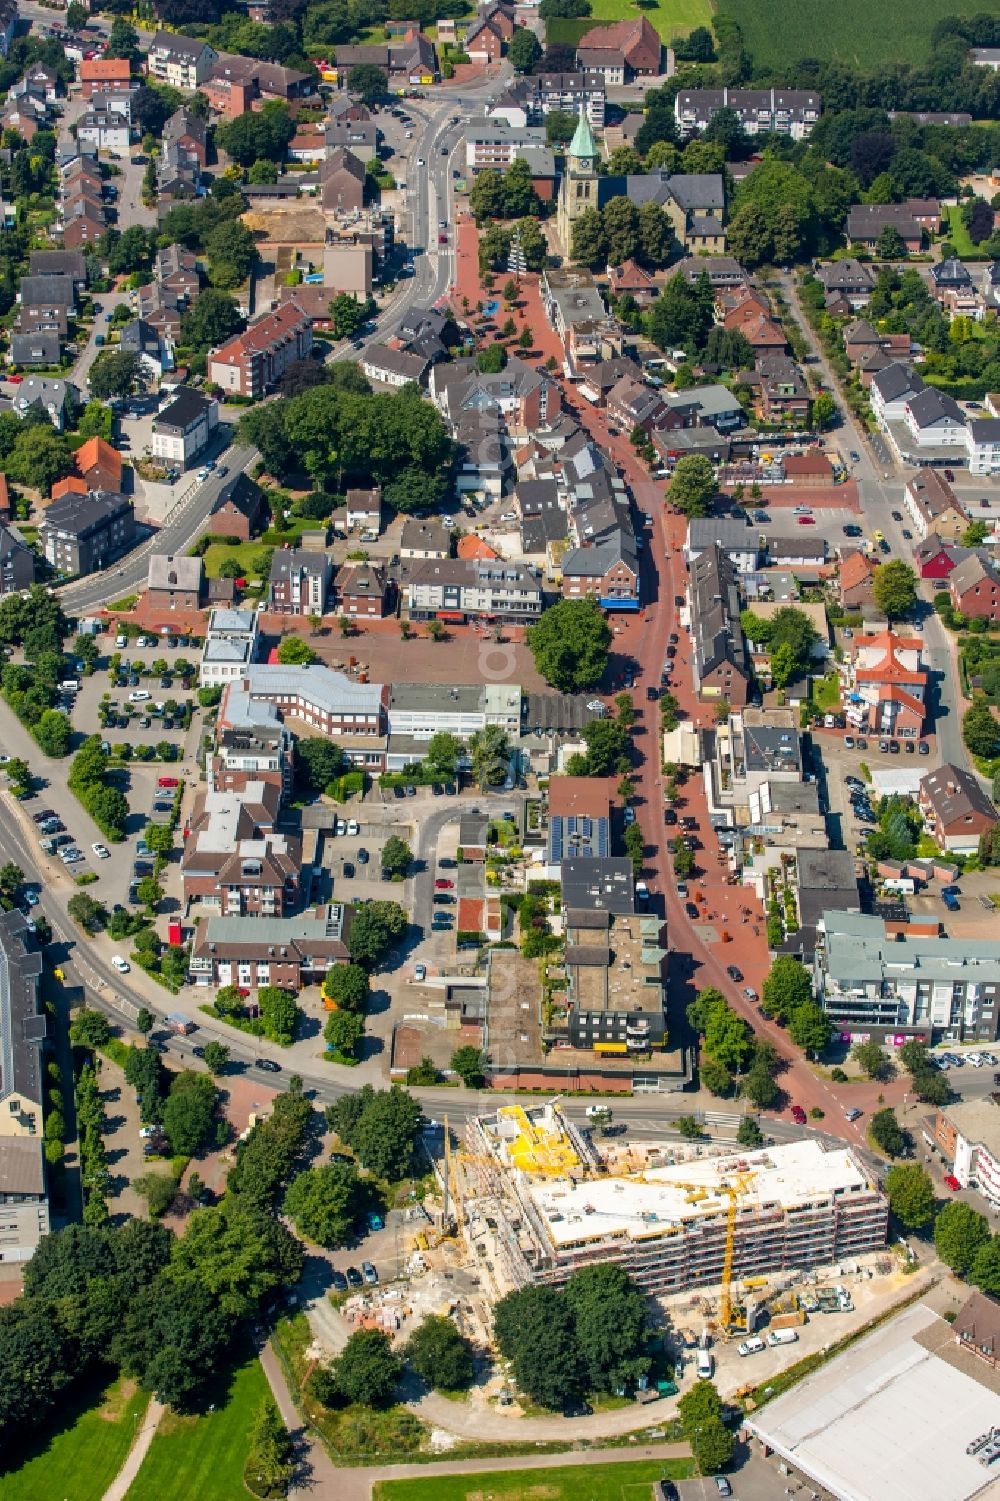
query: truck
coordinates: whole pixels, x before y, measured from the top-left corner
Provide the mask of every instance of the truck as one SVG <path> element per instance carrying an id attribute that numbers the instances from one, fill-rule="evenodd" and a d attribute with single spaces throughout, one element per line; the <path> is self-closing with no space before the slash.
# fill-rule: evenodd
<path id="1" fill-rule="evenodd" d="M 180 1012 L 172 1012 L 166 1018 L 166 1022 L 171 1031 L 178 1035 L 188 1035 L 196 1031 L 196 1025 L 188 1016 Z"/>

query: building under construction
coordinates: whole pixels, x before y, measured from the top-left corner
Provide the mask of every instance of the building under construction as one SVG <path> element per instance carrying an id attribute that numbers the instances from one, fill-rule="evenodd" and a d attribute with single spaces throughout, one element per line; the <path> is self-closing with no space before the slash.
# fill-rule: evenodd
<path id="1" fill-rule="evenodd" d="M 578 1268 L 595 1262 L 618 1261 L 648 1293 L 662 1294 L 719 1283 L 723 1288 L 724 1320 L 728 1322 L 729 1282 L 794 1268 L 813 1268 L 876 1250 L 887 1242 L 888 1202 L 874 1179 L 850 1148 L 828 1149 L 813 1139 L 761 1150 L 673 1160 L 677 1142 L 647 1149 L 642 1171 L 615 1172 L 587 1136 L 561 1115 L 555 1103 L 537 1107 L 508 1106 L 468 1122 L 465 1157 L 477 1185 L 480 1212 L 494 1225 L 499 1272 L 515 1287 L 537 1282 L 560 1285 Z"/>

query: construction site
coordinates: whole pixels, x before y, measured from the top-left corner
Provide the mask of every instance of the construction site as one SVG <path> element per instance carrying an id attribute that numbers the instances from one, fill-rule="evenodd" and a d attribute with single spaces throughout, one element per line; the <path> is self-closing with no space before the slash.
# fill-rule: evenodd
<path id="1" fill-rule="evenodd" d="M 467 1122 L 465 1150 L 448 1156 L 445 1203 L 477 1260 L 487 1258 L 499 1292 L 539 1282 L 560 1287 L 577 1268 L 614 1260 L 652 1297 L 718 1287 L 713 1324 L 722 1333 L 752 1328 L 754 1291 L 778 1273 L 812 1270 L 876 1253 L 886 1245 L 889 1205 L 876 1180 L 850 1148 L 829 1149 L 814 1139 L 752 1151 L 722 1150 L 678 1142 L 622 1147 L 597 1142 L 566 1118 L 555 1101 L 535 1107 L 507 1106 Z"/>

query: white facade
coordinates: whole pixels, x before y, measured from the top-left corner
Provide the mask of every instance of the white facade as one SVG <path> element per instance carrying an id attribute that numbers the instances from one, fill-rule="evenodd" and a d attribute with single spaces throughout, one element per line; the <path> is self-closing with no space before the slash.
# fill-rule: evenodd
<path id="1" fill-rule="evenodd" d="M 259 641 L 259 624 L 256 612 L 232 609 L 212 610 L 202 654 L 199 677 L 200 686 L 219 686 L 244 677 L 248 668 L 256 659 Z"/>
<path id="2" fill-rule="evenodd" d="M 152 432 L 152 452 L 154 457 L 185 468 L 205 449 L 218 424 L 218 404 L 214 399 L 199 405 L 198 411 L 193 410 L 184 420 L 170 421 L 170 413 L 179 402 L 172 405 L 154 422 Z"/>
<path id="3" fill-rule="evenodd" d="M 973 422 L 965 429 L 968 458 L 968 466 L 971 473 L 977 475 L 991 475 L 1000 473 L 1000 421 L 995 419 L 987 421 Z"/>

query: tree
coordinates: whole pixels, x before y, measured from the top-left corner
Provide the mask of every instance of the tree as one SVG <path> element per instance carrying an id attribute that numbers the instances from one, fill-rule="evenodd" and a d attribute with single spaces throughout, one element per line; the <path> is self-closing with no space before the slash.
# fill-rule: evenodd
<path id="1" fill-rule="evenodd" d="M 330 1014 L 324 1026 L 324 1038 L 329 1048 L 347 1060 L 356 1057 L 356 1051 L 365 1034 L 364 1016 L 347 1011 L 338 1010 Z"/>
<path id="2" fill-rule="evenodd" d="M 140 65 L 141 55 L 138 44 L 138 35 L 134 28 L 119 15 L 112 24 L 108 39 L 108 44 L 104 54 L 106 58 L 128 60 L 135 69 Z"/>
<path id="3" fill-rule="evenodd" d="M 338 1125 L 338 1132 L 357 1154 L 363 1166 L 373 1175 L 395 1181 L 405 1178 L 411 1169 L 422 1118 L 420 1106 L 406 1090 L 394 1085 L 387 1090 L 360 1092 L 362 1108 L 355 1122 L 348 1125 L 349 1135 Z"/>
<path id="4" fill-rule="evenodd" d="M 473 1374 L 472 1350 L 449 1317 L 431 1314 L 424 1317 L 410 1337 L 404 1351 L 406 1360 L 419 1377 L 430 1387 L 446 1391 L 466 1390 L 472 1384 Z"/>
<path id="5" fill-rule="evenodd" d="M 632 1384 L 649 1370 L 649 1361 L 644 1352 L 648 1329 L 645 1298 L 621 1266 L 613 1263 L 584 1267 L 573 1274 L 566 1285 L 564 1296 L 573 1314 L 575 1340 L 587 1390 L 612 1392 L 621 1385 Z"/>
<path id="6" fill-rule="evenodd" d="M 354 909 L 353 919 L 349 928 L 347 941 L 352 960 L 371 972 L 388 949 L 403 936 L 407 927 L 406 914 L 397 902 L 386 901 L 372 901 Z"/>
<path id="7" fill-rule="evenodd" d="M 886 1189 L 891 1211 L 905 1230 L 920 1230 L 931 1221 L 934 1215 L 935 1197 L 932 1181 L 922 1165 L 915 1163 L 894 1165 L 886 1174 Z"/>
<path id="8" fill-rule="evenodd" d="M 826 1013 L 815 1001 L 807 1001 L 793 1009 L 789 1015 L 788 1024 L 789 1034 L 794 1043 L 808 1053 L 816 1055 L 822 1053 L 829 1044 L 833 1028 Z"/>
<path id="9" fill-rule="evenodd" d="M 798 960 L 789 956 L 779 956 L 774 961 L 769 974 L 763 985 L 762 1008 L 767 1014 L 780 1021 L 785 1021 L 797 1007 L 813 1000 L 812 983 L 808 972 Z"/>
<path id="10" fill-rule="evenodd" d="M 738 209 L 727 228 L 727 247 L 740 263 L 750 269 L 754 269 L 770 258 L 772 251 L 771 232 L 763 210 L 756 204 L 748 203 Z"/>
<path id="11" fill-rule="evenodd" d="M 67 904 L 67 910 L 72 919 L 82 927 L 87 933 L 92 935 L 100 930 L 106 922 L 107 912 L 103 904 L 82 892 L 71 897 Z"/>
<path id="12" fill-rule="evenodd" d="M 867 1077 L 875 1080 L 884 1081 L 892 1076 L 892 1065 L 880 1045 L 875 1040 L 857 1044 L 852 1049 L 852 1056 Z"/>
<path id="13" fill-rule="evenodd" d="M 63 435 L 57 434 L 47 421 L 44 426 L 35 424 L 21 431 L 5 464 L 6 475 L 23 486 L 47 494 L 55 483 L 69 473 L 72 466 L 71 452 L 68 441 Z"/>
<path id="14" fill-rule="evenodd" d="M 223 221 L 214 228 L 207 237 L 205 247 L 210 263 L 210 278 L 215 286 L 225 289 L 237 288 L 246 281 L 258 257 L 253 234 L 242 223 L 234 221 Z"/>
<path id="15" fill-rule="evenodd" d="M 151 1220 L 160 1219 L 171 1207 L 178 1195 L 178 1180 L 172 1173 L 151 1171 L 136 1177 L 133 1181 L 133 1188 L 146 1200 Z"/>
<path id="16" fill-rule="evenodd" d="M 299 1016 L 299 1009 L 291 992 L 272 985 L 267 985 L 258 988 L 257 999 L 266 1038 L 283 1045 L 289 1045 L 293 1040 Z"/>
<path id="17" fill-rule="evenodd" d="M 986 523 L 980 520 L 974 520 L 969 523 L 964 532 L 961 539 L 963 547 L 974 548 L 984 545 L 989 534 L 989 529 Z"/>
<path id="18" fill-rule="evenodd" d="M 335 742 L 319 737 L 307 737 L 298 740 L 296 746 L 296 777 L 304 790 L 320 793 L 344 772 L 345 762 L 343 751 Z"/>
<path id="19" fill-rule="evenodd" d="M 408 844 L 398 836 L 392 835 L 386 841 L 382 849 L 381 860 L 382 868 L 389 871 L 394 875 L 398 874 L 405 877 L 408 873 L 412 864 L 413 858 L 412 852 Z"/>
<path id="20" fill-rule="evenodd" d="M 229 1192 L 214 1206 L 195 1209 L 189 1218 L 185 1233 L 174 1245 L 170 1275 L 181 1285 L 209 1288 L 227 1319 L 244 1319 L 255 1315 L 263 1298 L 280 1288 L 292 1285 L 301 1274 L 304 1253 L 300 1242 L 276 1218 Z"/>
<path id="21" fill-rule="evenodd" d="M 879 566 L 874 576 L 872 587 L 874 601 L 880 610 L 891 620 L 899 619 L 909 614 L 916 600 L 916 583 L 914 569 L 901 559 L 895 559 Z"/>
<path id="22" fill-rule="evenodd" d="M 895 1157 L 902 1155 L 905 1147 L 905 1137 L 892 1108 L 886 1107 L 874 1113 L 869 1124 L 869 1139 L 874 1146 L 888 1156 Z"/>
<path id="23" fill-rule="evenodd" d="M 187 1281 L 174 1281 L 162 1274 L 147 1286 L 138 1288 L 134 1296 L 122 1306 L 123 1326 L 115 1342 L 115 1355 L 128 1373 L 136 1377 L 163 1402 L 182 1412 L 193 1410 L 217 1377 L 219 1352 L 226 1347 L 230 1331 L 228 1321 L 217 1300 L 207 1288 Z"/>
<path id="24" fill-rule="evenodd" d="M 701 1085 L 711 1093 L 720 1097 L 728 1095 L 733 1085 L 733 1078 L 728 1068 L 718 1059 L 706 1054 L 699 1062 L 699 1077 Z"/>
<path id="25" fill-rule="evenodd" d="M 627 196 L 616 196 L 608 201 L 603 211 L 603 223 L 610 263 L 617 265 L 636 256 L 640 243 L 640 228 L 638 208 Z"/>
<path id="26" fill-rule="evenodd" d="M 557 1409 L 580 1393 L 584 1377 L 579 1351 L 576 1343 L 573 1312 L 567 1300 L 552 1288 L 540 1285 L 526 1287 L 508 1294 L 496 1305 L 494 1316 L 494 1337 L 500 1353 L 510 1361 L 518 1388 L 533 1400 L 546 1407 Z"/>
<path id="27" fill-rule="evenodd" d="M 781 1093 L 769 1067 L 762 1063 L 755 1061 L 741 1081 L 741 1094 L 759 1109 L 768 1109 L 772 1107 Z"/>
<path id="28" fill-rule="evenodd" d="M 533 30 L 516 26 L 507 48 L 508 60 L 516 73 L 530 73 L 541 56 L 542 48 Z"/>
<path id="29" fill-rule="evenodd" d="M 387 74 L 380 68 L 370 64 L 358 64 L 350 69 L 348 76 L 348 88 L 350 92 L 359 96 L 365 104 L 372 105 L 385 96 L 388 85 Z"/>
<path id="30" fill-rule="evenodd" d="M 876 257 L 882 260 L 894 260 L 902 258 L 907 254 L 905 244 L 898 230 L 893 225 L 886 225 L 880 233 L 876 241 L 875 250 Z"/>
<path id="31" fill-rule="evenodd" d="M 820 431 L 826 431 L 831 425 L 836 415 L 836 405 L 832 397 L 828 392 L 820 391 L 812 401 L 812 419 L 814 427 Z"/>
<path id="32" fill-rule="evenodd" d="M 208 287 L 200 293 L 196 300 L 182 313 L 181 326 L 181 341 L 198 353 L 203 353 L 225 342 L 243 328 L 244 321 L 234 300 L 227 292 L 217 287 Z"/>
<path id="33" fill-rule="evenodd" d="M 545 116 L 546 137 L 549 145 L 560 144 L 568 144 L 572 138 L 578 122 L 578 115 L 570 110 L 552 109 Z M 548 1 L 542 0 L 543 5 Z"/>
<path id="34" fill-rule="evenodd" d="M 599 684 L 606 670 L 612 632 L 595 599 L 588 598 L 580 600 L 563 599 L 544 611 L 538 622 L 527 630 L 527 642 L 538 671 L 550 685 L 563 692 L 586 690 Z"/>
<path id="35" fill-rule="evenodd" d="M 89 387 L 92 395 L 103 400 L 115 399 L 124 400 L 131 396 L 135 390 L 143 388 L 145 383 L 141 361 L 138 355 L 128 350 L 105 350 L 98 355 L 91 368 L 89 376 Z"/>
<path id="36" fill-rule="evenodd" d="M 462 743 L 455 735 L 445 731 L 438 731 L 428 742 L 423 762 L 432 775 L 445 779 L 455 778 L 459 759 L 463 753 Z"/>
<path id="37" fill-rule="evenodd" d="M 466 1045 L 455 1050 L 451 1057 L 449 1066 L 451 1071 L 459 1076 L 466 1087 L 476 1089 L 485 1087 L 485 1072 L 486 1058 L 482 1051 L 474 1045 Z"/>
<path id="38" fill-rule="evenodd" d="M 324 977 L 322 987 L 323 995 L 334 1001 L 339 1009 L 355 1013 L 363 1013 L 367 1010 L 370 988 L 367 971 L 361 965 L 353 963 L 339 963 L 330 968 Z"/>
<path id="39" fill-rule="evenodd" d="M 152 876 L 146 876 L 139 881 L 136 888 L 136 894 L 139 902 L 152 912 L 156 909 L 163 896 L 163 889 L 159 882 Z"/>
<path id="40" fill-rule="evenodd" d="M 245 1479 L 253 1481 L 252 1493 L 256 1495 L 285 1495 L 295 1472 L 294 1451 L 291 1437 L 281 1418 L 274 1398 L 267 1394 L 261 1401 L 256 1411 L 250 1431 L 250 1446 L 244 1468 Z"/>
<path id="41" fill-rule="evenodd" d="M 290 1184 L 284 1198 L 284 1209 L 302 1236 L 329 1249 L 344 1244 L 350 1236 L 354 1222 L 360 1210 L 361 1196 L 357 1170 L 352 1164 L 330 1162 L 299 1173 Z"/>
<path id="42" fill-rule="evenodd" d="M 295 635 L 287 635 L 282 638 L 277 651 L 278 660 L 283 665 L 308 665 L 317 659 L 314 651 L 302 637 Z"/>
<path id="43" fill-rule="evenodd" d="M 937 1214 L 934 1224 L 934 1243 L 939 1256 L 958 1276 L 966 1276 L 973 1264 L 980 1249 L 990 1241 L 988 1219 L 961 1200 L 955 1199 L 945 1204 Z"/>
<path id="44" fill-rule="evenodd" d="M 193 1156 L 211 1143 L 220 1144 L 225 1139 L 226 1127 L 218 1118 L 219 1094 L 209 1075 L 186 1070 L 174 1076 L 163 1110 L 163 1128 L 175 1154 Z"/>
<path id="45" fill-rule="evenodd" d="M 672 222 L 659 204 L 650 201 L 639 206 L 638 214 L 639 242 L 639 258 L 645 266 L 654 269 L 664 266 L 669 262 L 675 242 Z"/>
<path id="46" fill-rule="evenodd" d="M 470 737 L 468 746 L 472 775 L 478 785 L 482 788 L 504 784 L 509 767 L 511 754 L 509 739 L 504 730 L 496 725 L 487 725 Z"/>
<path id="47" fill-rule="evenodd" d="M 155 1014 L 147 1008 L 143 1007 L 138 1010 L 135 1022 L 136 1029 L 144 1036 L 150 1032 L 155 1024 Z M 112 934 L 113 937 L 117 935 Z"/>
<path id="48" fill-rule="evenodd" d="M 329 308 L 335 336 L 340 339 L 353 339 L 356 335 L 369 315 L 368 304 L 359 302 L 355 294 L 339 293 L 331 301 Z"/>
<path id="49" fill-rule="evenodd" d="M 210 1073 L 214 1075 L 219 1075 L 225 1071 L 230 1057 L 230 1047 L 220 1042 L 212 1040 L 204 1044 L 203 1060 Z"/>
<path id="50" fill-rule="evenodd" d="M 764 1146 L 764 1136 L 757 1121 L 754 1117 L 746 1115 L 741 1118 L 737 1133 L 737 1140 L 740 1145 L 748 1149 L 756 1149 Z"/>
<path id="51" fill-rule="evenodd" d="M 723 1001 L 709 1009 L 705 1023 L 705 1049 L 728 1068 L 737 1071 L 741 1070 L 750 1052 L 752 1039 L 752 1034 L 748 1024 Z"/>
<path id="52" fill-rule="evenodd" d="M 702 454 L 682 456 L 677 462 L 672 473 L 668 495 L 670 503 L 686 516 L 690 518 L 702 516 L 706 514 L 717 491 L 717 485 L 711 461 Z"/>
<path id="53" fill-rule="evenodd" d="M 508 357 L 506 349 L 502 343 L 494 342 L 476 352 L 476 366 L 480 373 L 491 374 L 499 374 L 506 366 Z"/>
<path id="54" fill-rule="evenodd" d="M 597 208 L 587 208 L 573 221 L 570 251 L 571 260 L 579 265 L 583 265 L 595 270 L 607 264 L 608 244 L 605 232 L 603 216 Z"/>
<path id="55" fill-rule="evenodd" d="M 84 1007 L 73 1018 L 70 1029 L 70 1038 L 74 1046 L 93 1049 L 104 1046 L 110 1038 L 111 1031 L 108 1019 L 100 1012 Z"/>
<path id="56" fill-rule="evenodd" d="M 731 1460 L 733 1451 L 733 1439 L 723 1423 L 721 1400 L 713 1383 L 703 1380 L 697 1382 L 693 1389 L 679 1399 L 678 1410 L 684 1435 L 690 1445 L 698 1467 L 703 1475 L 709 1475 L 725 1468 Z"/>
<path id="57" fill-rule="evenodd" d="M 972 755 L 988 759 L 996 756 L 1000 742 L 1000 723 L 995 719 L 988 702 L 984 697 L 977 695 L 963 717 L 962 724 L 962 735 L 964 743 Z"/>
<path id="58" fill-rule="evenodd" d="M 402 1362 L 393 1349 L 389 1336 L 380 1329 L 359 1329 L 350 1336 L 339 1357 L 333 1362 L 331 1370 L 335 1386 L 349 1402 L 373 1408 L 386 1407 L 393 1399 L 396 1387 L 402 1374 Z"/>

